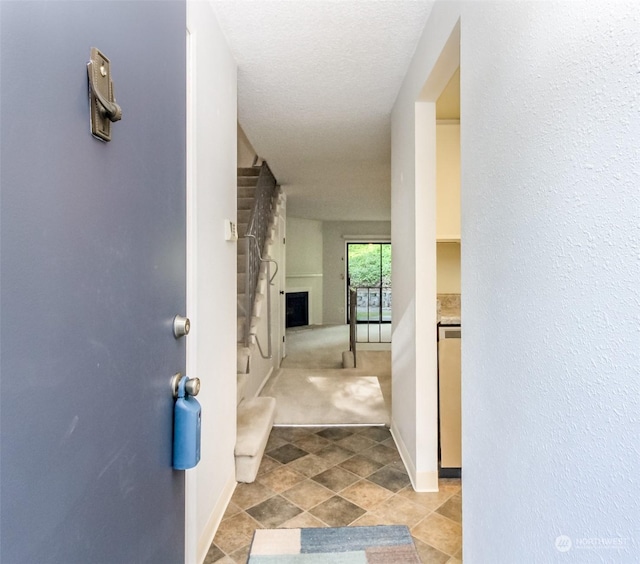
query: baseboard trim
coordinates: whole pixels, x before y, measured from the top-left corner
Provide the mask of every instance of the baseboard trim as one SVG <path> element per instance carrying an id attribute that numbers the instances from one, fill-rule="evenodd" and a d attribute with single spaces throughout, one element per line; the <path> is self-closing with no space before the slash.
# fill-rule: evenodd
<path id="1" fill-rule="evenodd" d="M 439 490 L 438 485 L 438 472 L 418 472 L 406 446 L 393 420 L 390 429 L 393 438 L 397 446 L 399 453 L 407 471 L 413 488 L 416 492 L 436 492 Z"/>
<path id="2" fill-rule="evenodd" d="M 216 504 L 198 541 L 198 562 L 202 564 L 205 559 L 212 542 L 232 496 L 237 485 L 235 477 L 231 477 L 223 489 L 217 504 Z"/>
<path id="3" fill-rule="evenodd" d="M 432 471 L 430 472 L 420 472 L 416 473 L 416 476 L 414 488 L 416 492 L 439 492 L 438 479 L 438 471 Z"/>
<path id="4" fill-rule="evenodd" d="M 394 420 L 393 419 L 390 427 L 390 431 L 395 442 L 404 465 L 407 470 L 410 480 L 415 490 L 415 478 L 416 470 L 407 448 L 398 430 Z"/>
<path id="5" fill-rule="evenodd" d="M 269 379 L 272 375 L 274 371 L 273 365 L 268 371 L 266 375 L 261 383 L 258 388 L 258 389 L 255 394 L 255 397 L 258 397 L 261 393 L 267 383 Z"/>

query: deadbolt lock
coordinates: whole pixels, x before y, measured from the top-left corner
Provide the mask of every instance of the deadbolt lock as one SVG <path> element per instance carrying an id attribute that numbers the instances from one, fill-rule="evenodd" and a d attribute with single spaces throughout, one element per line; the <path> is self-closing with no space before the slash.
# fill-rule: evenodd
<path id="1" fill-rule="evenodd" d="M 183 337 L 189 334 L 190 328 L 190 321 L 187 317 L 176 315 L 173 321 L 173 332 L 176 339 Z"/>

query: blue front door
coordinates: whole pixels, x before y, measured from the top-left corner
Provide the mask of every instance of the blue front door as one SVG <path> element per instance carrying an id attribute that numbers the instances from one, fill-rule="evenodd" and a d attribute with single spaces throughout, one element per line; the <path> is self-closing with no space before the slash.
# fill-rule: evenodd
<path id="1" fill-rule="evenodd" d="M 185 5 L 180 1 L 1 2 L 0 7 L 0 449 L 0 561 L 4 563 L 176 563 L 184 561 L 184 474 L 171 469 L 172 401 L 169 383 L 174 372 L 184 372 L 185 342 L 174 338 L 171 324 L 174 314 L 185 314 Z M 110 58 L 116 98 L 123 111 L 123 120 L 112 125 L 112 142 L 105 143 L 90 136 L 86 65 L 93 46 Z"/>

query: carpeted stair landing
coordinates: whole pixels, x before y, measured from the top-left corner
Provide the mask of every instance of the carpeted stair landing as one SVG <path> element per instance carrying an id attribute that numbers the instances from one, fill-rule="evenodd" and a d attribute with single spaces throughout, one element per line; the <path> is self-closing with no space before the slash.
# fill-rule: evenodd
<path id="1" fill-rule="evenodd" d="M 281 369 L 269 381 L 261 394 L 275 398 L 276 410 L 274 424 L 278 426 L 382 425 L 389 425 L 390 419 L 378 376 L 363 375 L 360 370 L 328 369 Z"/>

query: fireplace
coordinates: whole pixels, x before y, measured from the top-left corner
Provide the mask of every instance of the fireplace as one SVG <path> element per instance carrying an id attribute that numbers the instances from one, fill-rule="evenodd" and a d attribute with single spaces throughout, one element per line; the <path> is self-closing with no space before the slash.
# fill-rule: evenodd
<path id="1" fill-rule="evenodd" d="M 308 292 L 288 292 L 286 295 L 286 327 L 296 327 L 308 325 L 309 323 Z"/>

